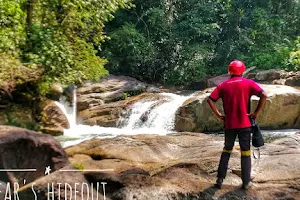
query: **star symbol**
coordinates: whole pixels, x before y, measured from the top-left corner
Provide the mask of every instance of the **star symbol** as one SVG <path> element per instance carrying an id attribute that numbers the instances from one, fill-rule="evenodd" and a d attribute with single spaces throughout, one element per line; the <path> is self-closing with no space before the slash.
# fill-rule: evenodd
<path id="1" fill-rule="evenodd" d="M 50 175 L 50 174 L 51 169 L 49 165 L 48 167 L 46 167 L 45 171 L 45 175 Z"/>

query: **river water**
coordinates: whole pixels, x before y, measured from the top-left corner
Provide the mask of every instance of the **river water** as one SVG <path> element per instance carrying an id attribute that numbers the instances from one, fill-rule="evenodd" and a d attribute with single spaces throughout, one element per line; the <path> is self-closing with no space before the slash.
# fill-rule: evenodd
<path id="1" fill-rule="evenodd" d="M 161 93 L 161 98 L 159 100 L 151 101 L 147 101 L 143 100 L 135 103 L 132 105 L 128 114 L 123 120 L 120 127 L 105 127 L 84 125 L 76 121 L 76 90 L 74 90 L 73 98 L 73 106 L 69 106 L 64 97 L 61 98 L 60 102 L 55 102 L 65 114 L 67 117 L 70 124 L 70 128 L 64 130 L 64 135 L 57 138 L 64 147 L 74 145 L 86 140 L 94 138 L 108 138 L 115 137 L 119 135 L 153 134 L 164 135 L 174 133 L 174 127 L 175 113 L 179 107 L 183 104 L 183 102 L 192 97 L 195 94 L 185 95 L 179 95 L 171 93 Z M 269 141 L 292 134 L 296 133 L 299 129 L 287 129 L 285 130 L 262 130 L 265 138 Z M 145 118 L 145 114 L 147 114 Z"/>
<path id="2" fill-rule="evenodd" d="M 88 139 L 97 138 L 102 138 L 115 137 L 119 135 L 153 134 L 164 135 L 175 132 L 174 127 L 175 113 L 182 104 L 194 94 L 184 96 L 171 93 L 161 93 L 162 98 L 160 100 L 150 101 L 141 101 L 137 102 L 132 105 L 128 114 L 123 120 L 121 127 L 110 127 L 92 126 L 80 124 L 80 122 L 76 122 L 76 110 L 74 107 L 70 107 L 63 97 L 60 102 L 56 102 L 57 106 L 64 112 L 68 119 L 70 124 L 70 128 L 65 130 L 63 136 L 56 137 L 64 147 L 76 144 Z M 146 112 L 147 116 L 143 117 Z M 72 102 L 76 102 L 75 98 Z"/>

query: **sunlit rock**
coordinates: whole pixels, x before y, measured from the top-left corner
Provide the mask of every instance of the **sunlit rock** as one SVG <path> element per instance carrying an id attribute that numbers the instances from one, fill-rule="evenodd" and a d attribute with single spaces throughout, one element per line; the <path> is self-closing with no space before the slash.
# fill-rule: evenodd
<path id="1" fill-rule="evenodd" d="M 86 169 L 111 169 L 111 171 L 101 172 L 85 172 L 85 176 L 92 182 L 107 181 L 107 197 L 114 199 L 221 199 L 267 199 L 265 200 L 277 199 L 279 194 L 284 197 L 288 197 L 293 200 L 300 195 L 299 190 L 299 180 L 300 176 L 297 163 L 300 162 L 300 152 L 299 148 L 300 135 L 297 134 L 277 140 L 271 143 L 266 144 L 261 150 L 261 158 L 257 160 L 253 158 L 253 170 L 252 174 L 254 187 L 247 192 L 238 189 L 242 183 L 241 179 L 237 174 L 240 169 L 240 153 L 238 148 L 234 148 L 229 164 L 228 173 L 221 190 L 216 190 L 212 187 L 215 181 L 219 159 L 223 146 L 224 137 L 215 136 L 198 133 L 178 133 L 165 136 L 152 135 L 120 136 L 115 138 L 107 139 L 93 139 L 65 149 L 72 163 L 79 163 Z"/>
<path id="2" fill-rule="evenodd" d="M 300 128 L 300 90 L 292 87 L 279 85 L 260 85 L 266 92 L 268 96 L 267 102 L 262 111 L 259 115 L 257 120 L 261 128 L 268 129 L 275 129 Z M 176 130 L 181 131 L 193 131 L 197 132 L 210 131 L 218 131 L 223 129 L 223 123 L 215 117 L 206 101 L 211 91 L 208 89 L 197 95 L 188 101 L 182 106 L 178 110 L 176 114 L 176 119 L 175 126 Z M 251 100 L 251 107 L 253 112 L 258 102 L 258 97 L 253 97 Z M 222 104 L 221 99 L 217 104 L 218 108 L 222 111 Z"/>
<path id="3" fill-rule="evenodd" d="M 116 76 L 110 75 L 103 78 L 97 83 L 88 83 L 81 87 L 77 89 L 78 103 L 78 111 L 80 111 L 107 103 L 114 102 L 125 99 L 132 96 L 135 96 L 144 92 L 159 92 L 159 89 L 151 85 L 142 82 L 130 77 L 124 76 Z"/>
<path id="4" fill-rule="evenodd" d="M 62 135 L 65 129 L 70 127 L 70 124 L 67 117 L 63 111 L 58 106 L 54 101 L 50 100 L 46 100 L 46 101 L 41 102 L 38 109 L 40 114 L 40 120 L 39 118 L 41 125 L 40 130 L 44 133 L 45 133 L 56 136 L 58 135 Z"/>

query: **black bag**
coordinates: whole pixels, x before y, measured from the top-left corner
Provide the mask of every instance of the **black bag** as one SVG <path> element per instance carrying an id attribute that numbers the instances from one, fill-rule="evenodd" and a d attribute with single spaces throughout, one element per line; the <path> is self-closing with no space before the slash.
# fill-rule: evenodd
<path id="1" fill-rule="evenodd" d="M 255 147 L 259 147 L 264 146 L 264 140 L 258 124 L 253 118 L 250 118 L 250 120 L 252 127 L 252 145 Z"/>

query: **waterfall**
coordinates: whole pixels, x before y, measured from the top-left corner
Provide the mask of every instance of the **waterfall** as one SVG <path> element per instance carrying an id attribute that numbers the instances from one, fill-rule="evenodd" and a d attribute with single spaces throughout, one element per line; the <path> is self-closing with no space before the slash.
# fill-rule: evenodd
<path id="1" fill-rule="evenodd" d="M 77 97 L 76 88 L 78 87 L 74 86 L 73 93 L 73 103 L 72 101 L 73 106 L 71 107 L 73 107 L 72 112 L 73 120 L 71 124 L 70 123 L 71 128 L 72 126 L 76 126 L 77 122 L 76 124 L 77 120 Z"/>
<path id="2" fill-rule="evenodd" d="M 61 96 L 61 97 L 58 102 L 56 100 L 55 104 L 60 108 L 67 118 L 70 125 L 70 128 L 76 127 L 77 111 L 77 101 L 76 86 L 74 86 L 72 94 L 72 102 L 68 102 L 68 101 L 66 96 Z"/>
<path id="3" fill-rule="evenodd" d="M 175 121 L 175 114 L 177 110 L 184 102 L 185 101 L 191 97 L 192 96 L 182 96 L 170 93 L 164 93 L 161 95 L 163 95 L 170 98 L 169 102 L 161 104 L 161 105 L 153 109 L 150 113 L 148 119 L 144 125 L 143 126 L 149 127 L 153 127 L 159 129 L 170 131 L 174 129 Z"/>
<path id="4" fill-rule="evenodd" d="M 74 120 L 75 116 L 74 118 L 74 113 L 73 106 L 67 101 L 67 97 L 63 96 L 62 96 L 58 102 L 56 100 L 55 104 L 60 108 L 67 118 L 70 125 L 70 127 L 74 127 L 76 124 Z"/>
<path id="5" fill-rule="evenodd" d="M 185 101 L 192 96 L 182 96 L 170 93 L 161 93 L 162 98 L 161 102 L 157 101 L 145 102 L 138 102 L 133 105 L 132 109 L 132 113 L 129 118 L 128 122 L 124 128 L 129 129 L 141 129 L 146 128 L 158 131 L 165 132 L 171 132 L 174 130 L 175 114 L 178 108 L 182 105 L 184 101 Z M 140 119 L 144 117 L 144 122 Z M 155 108 L 151 109 L 152 105 Z M 158 104 L 157 107 L 153 105 Z"/>
<path id="6" fill-rule="evenodd" d="M 123 128 L 128 129 L 134 129 L 139 128 L 142 122 L 141 119 L 143 115 L 143 114 L 148 113 L 151 108 L 157 101 L 151 101 L 147 102 L 138 102 L 134 104 L 133 105 L 130 112 L 130 115 L 127 120 Z"/>
<path id="7" fill-rule="evenodd" d="M 182 104 L 186 100 L 192 96 L 184 96 L 168 93 L 163 93 L 159 94 L 161 98 L 157 100 L 142 100 L 133 104 L 130 109 L 128 116 L 124 120 L 123 126 L 118 128 L 114 127 L 105 127 L 76 124 L 76 88 L 73 89 L 73 106 L 66 102 L 66 98 L 64 97 L 58 102 L 56 103 L 66 115 L 70 124 L 70 128 L 64 130 L 64 135 L 58 138 L 63 144 L 63 146 L 67 146 L 75 144 L 85 140 L 97 137 L 103 138 L 108 137 L 114 137 L 123 134 L 127 135 L 140 134 L 154 134 L 165 135 L 168 133 L 174 132 L 174 128 L 175 112 Z"/>
<path id="8" fill-rule="evenodd" d="M 70 123 L 70 128 L 64 130 L 64 135 L 57 137 L 64 147 L 77 144 L 85 140 L 88 140 L 94 138 L 101 138 L 114 137 L 120 135 L 151 134 L 165 135 L 174 132 L 174 126 L 175 114 L 177 110 L 187 99 L 191 98 L 194 94 L 187 96 L 183 96 L 170 93 L 159 93 L 159 98 L 155 98 L 155 100 L 143 99 L 131 105 L 127 117 L 124 119 L 122 127 L 117 128 L 113 127 L 89 126 L 89 125 L 76 124 L 76 88 L 73 89 L 73 100 L 72 105 L 66 101 L 66 97 L 62 97 L 59 102 L 56 102 L 57 106 L 63 111 Z M 299 130 L 294 130 L 273 131 L 262 131 L 265 136 L 271 137 L 279 137 L 297 132 Z"/>

